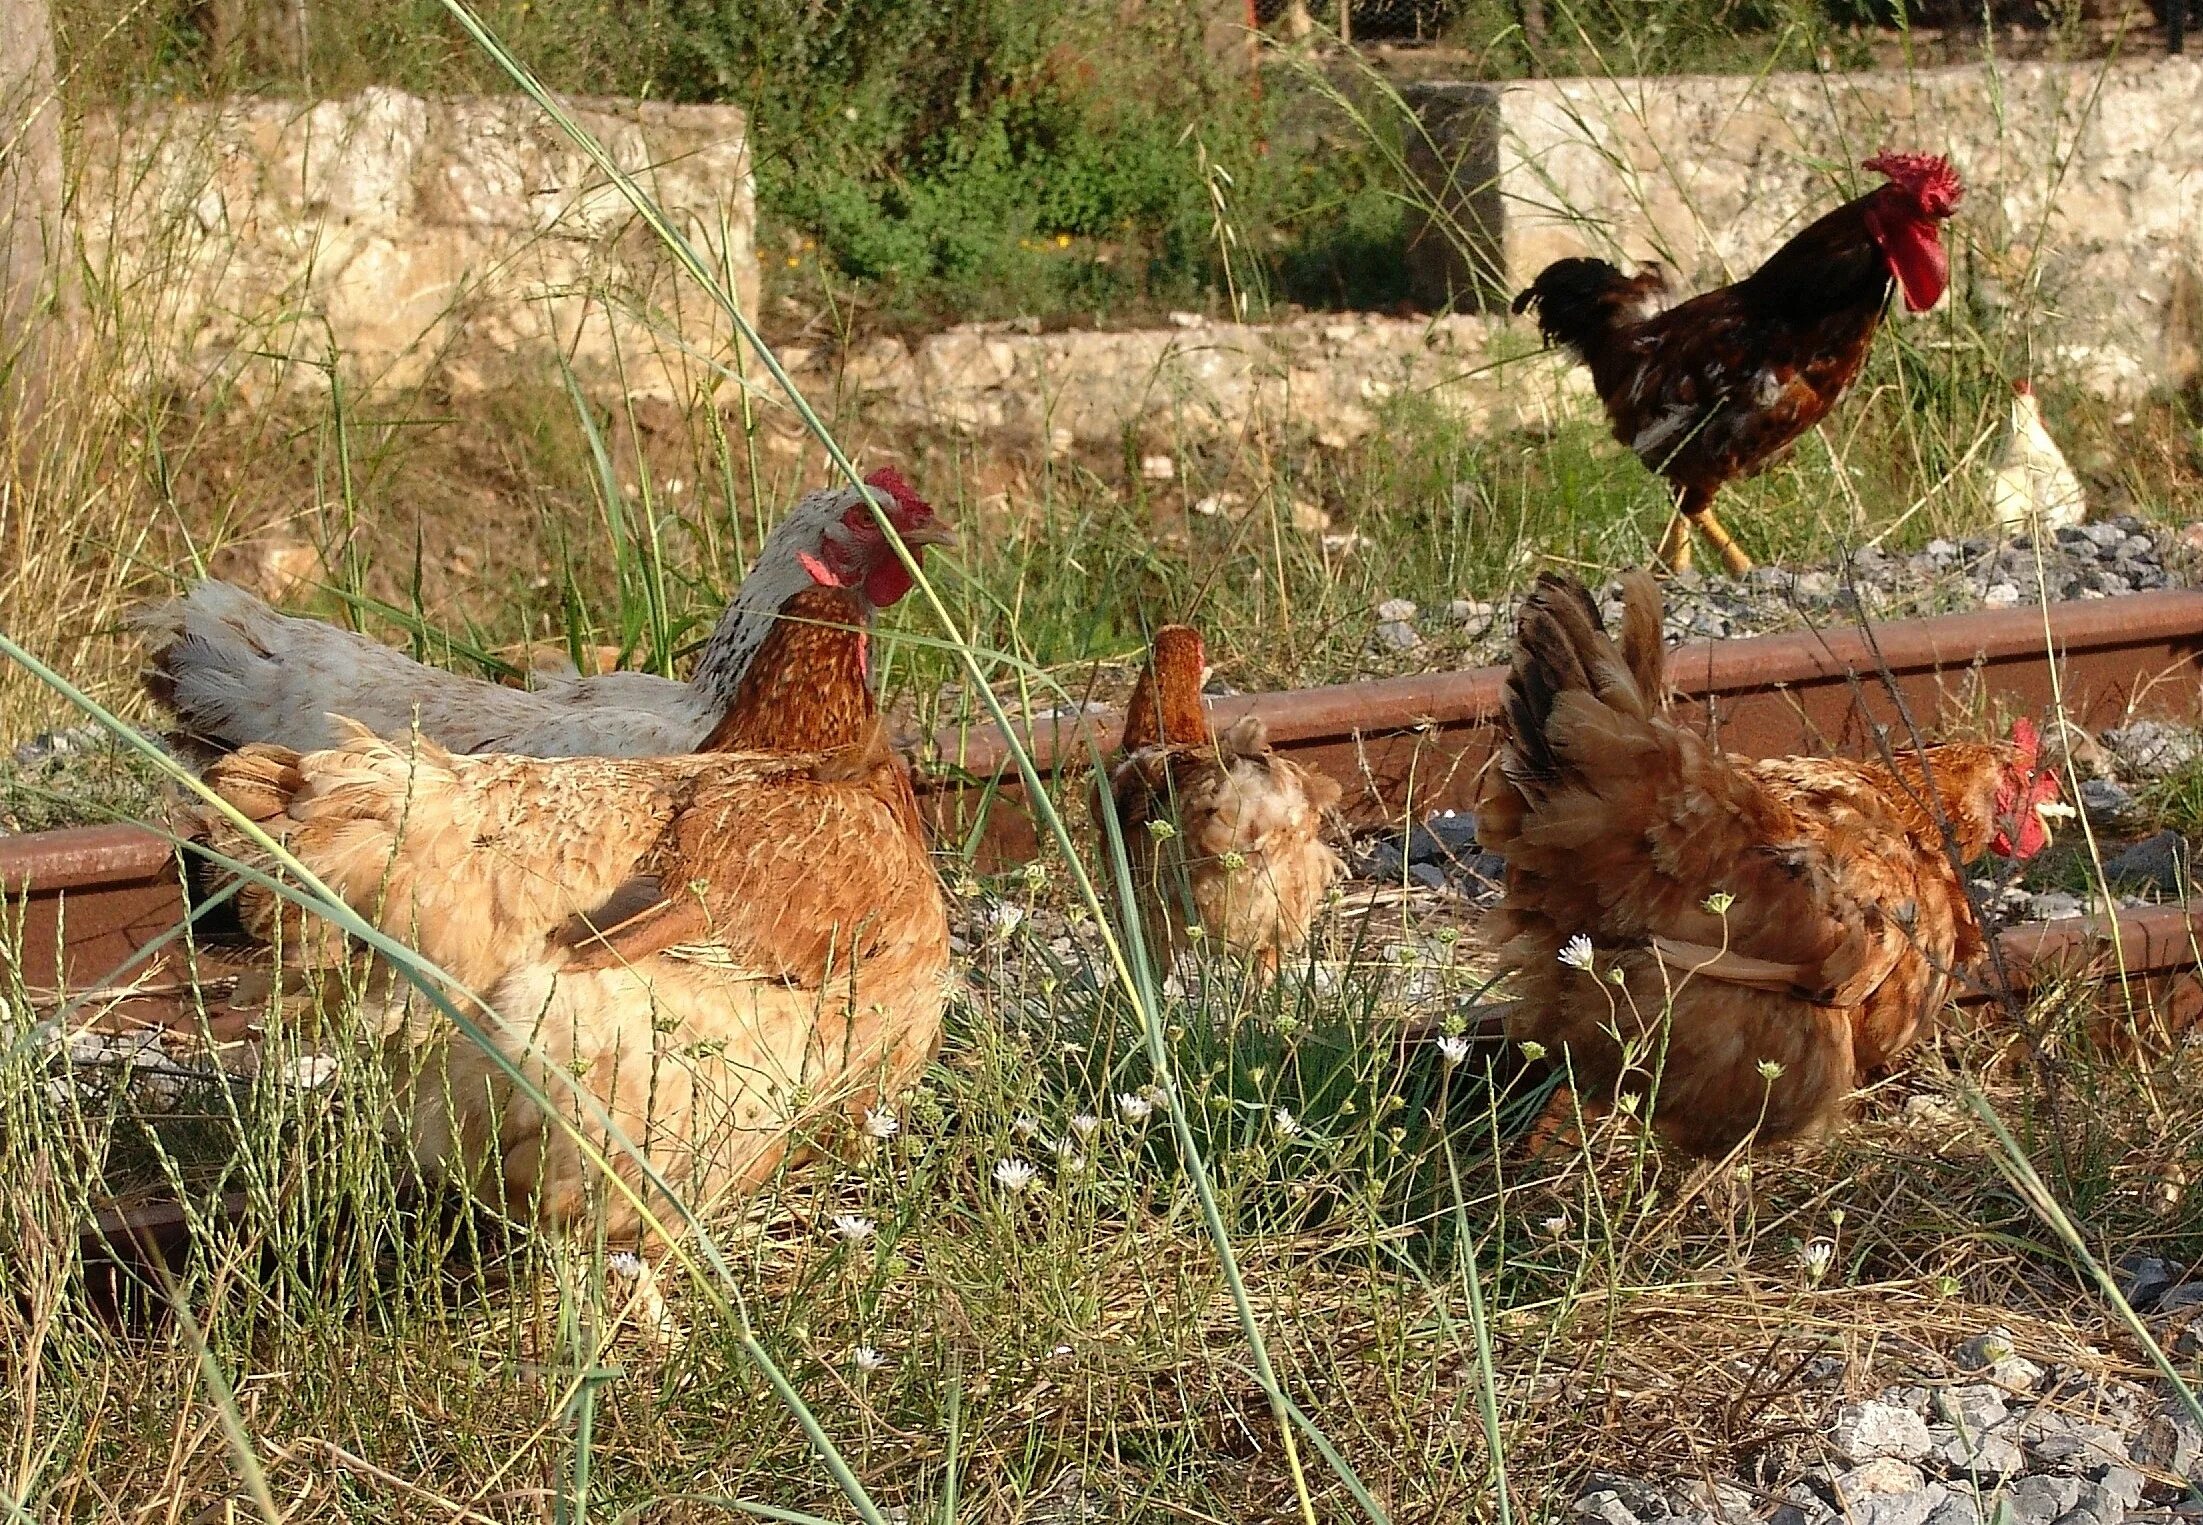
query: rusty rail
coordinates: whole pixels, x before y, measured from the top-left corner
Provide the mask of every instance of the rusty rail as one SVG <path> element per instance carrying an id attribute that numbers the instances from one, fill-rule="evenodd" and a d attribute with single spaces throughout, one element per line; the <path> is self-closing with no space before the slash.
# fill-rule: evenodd
<path id="1" fill-rule="evenodd" d="M 1749 755 L 1870 750 L 1875 726 L 1903 728 L 1900 706 L 1929 734 L 1984 692 L 2015 712 L 2046 712 L 2059 694 L 2068 718 L 2093 730 L 2131 713 L 2195 716 L 2203 689 L 2203 591 L 2182 590 L 1893 622 L 1866 632 L 1851 628 L 1688 645 L 1670 654 L 1683 719 L 1712 729 L 1730 749 Z M 1281 751 L 1345 784 L 1349 817 L 1365 825 L 1420 810 L 1468 805 L 1494 740 L 1505 669 L 1482 668 L 1210 701 L 1216 724 L 1259 714 Z M 173 852 L 160 836 L 133 826 L 105 826 L 0 840 L 0 881 L 26 984 L 36 988 L 78 987 L 103 980 L 132 953 L 180 919 L 182 904 Z M 1038 848 L 1001 732 L 987 726 L 940 731 L 931 739 L 922 791 L 947 840 L 978 840 L 982 861 L 995 866 L 1031 856 Z M 1107 714 L 1034 726 L 1025 735 L 1040 769 L 1061 776 L 1082 766 L 1091 739 L 1113 746 L 1121 722 Z"/>

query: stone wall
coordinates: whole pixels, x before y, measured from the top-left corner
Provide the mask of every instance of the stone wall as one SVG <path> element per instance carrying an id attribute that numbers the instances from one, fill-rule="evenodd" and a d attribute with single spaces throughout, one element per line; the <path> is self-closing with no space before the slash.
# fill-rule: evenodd
<path id="1" fill-rule="evenodd" d="M 731 323 L 671 262 L 616 189 L 524 98 L 434 101 L 376 88 L 347 100 L 313 103 L 267 100 L 134 107 L 90 117 L 75 135 L 74 211 L 94 289 L 110 298 L 122 339 L 147 377 L 190 388 L 224 376 L 247 388 L 326 385 L 332 355 L 352 385 L 437 383 L 459 393 L 496 389 L 520 377 L 556 382 L 559 349 L 592 393 L 680 397 L 713 380 L 706 359 L 731 356 Z M 744 115 L 736 109 L 579 101 L 572 113 L 648 191 L 705 257 L 730 272 L 745 312 L 755 312 L 754 204 Z"/>

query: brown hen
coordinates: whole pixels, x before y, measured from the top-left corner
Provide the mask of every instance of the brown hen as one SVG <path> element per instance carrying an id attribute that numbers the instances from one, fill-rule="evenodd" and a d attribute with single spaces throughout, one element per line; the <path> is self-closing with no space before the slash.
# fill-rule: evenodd
<path id="1" fill-rule="evenodd" d="M 1343 864 L 1323 839 L 1323 813 L 1340 798 L 1338 783 L 1275 754 L 1259 717 L 1247 716 L 1214 736 L 1200 697 L 1206 667 L 1200 633 L 1187 625 L 1160 628 L 1128 706 L 1120 752 L 1096 801 L 1096 812 L 1115 810 L 1145 927 L 1156 950 L 1176 954 L 1198 941 L 1246 958 L 1270 974 L 1303 942 Z"/>
<path id="2" fill-rule="evenodd" d="M 1757 762 L 1730 757 L 1665 717 L 1660 597 L 1649 577 L 1628 577 L 1620 647 L 1606 633 L 1590 596 L 1576 581 L 1545 575 L 1521 612 L 1500 754 L 1484 783 L 1478 818 L 1482 840 L 1509 864 L 1493 935 L 1520 1001 L 1507 1012 L 1509 1036 L 1543 1046 L 1595 1111 L 1629 1093 L 1663 1136 L 1694 1154 L 1722 1155 L 1753 1134 L 1770 1141 L 1808 1135 L 1836 1121 L 1862 1080 L 1888 1067 L 1915 1042 L 1982 941 L 1956 866 L 1990 850 L 2024 859 L 2046 846 L 2055 779 L 2037 774 L 2035 729 L 2022 720 L 2009 744 L 1945 744 L 1901 755 L 1896 766 L 1802 756 Z"/>
<path id="3" fill-rule="evenodd" d="M 692 1208 L 705 1212 L 758 1186 L 829 1114 L 860 1112 L 914 1077 L 936 1049 L 950 980 L 947 917 L 904 768 L 886 745 L 866 674 L 866 604 L 853 589 L 816 585 L 787 599 L 705 755 L 650 759 L 456 756 L 427 741 L 398 746 L 355 726 L 337 748 L 308 754 L 254 745 L 214 764 L 207 781 L 362 915 L 452 974 L 460 1000 L 476 1000 L 499 1048 L 551 1099 L 555 1119 L 518 1091 L 497 1063 L 434 1016 L 393 997 L 387 1050 L 413 1151 L 423 1167 L 547 1228 L 601 1221 L 612 1243 L 635 1242 L 668 1219 L 638 1170 L 552 1070 L 572 1076 Z M 247 926 L 272 937 L 279 913 L 273 897 L 248 887 L 241 898 Z M 293 949 L 329 941 L 328 924 L 301 925 L 296 911 L 281 913 Z M 249 861 L 255 854 L 224 819 L 205 823 L 215 846 Z M 607 1186 L 589 1151 L 603 1152 L 624 1189 Z"/>

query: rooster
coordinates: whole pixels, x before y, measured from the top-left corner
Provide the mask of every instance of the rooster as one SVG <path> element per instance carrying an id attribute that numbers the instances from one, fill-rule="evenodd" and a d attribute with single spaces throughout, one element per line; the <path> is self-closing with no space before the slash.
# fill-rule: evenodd
<path id="1" fill-rule="evenodd" d="M 1192 936 L 1215 944 L 1271 973 L 1301 944 L 1343 864 L 1322 838 L 1323 813 L 1340 799 L 1339 784 L 1273 753 L 1260 717 L 1248 716 L 1213 736 L 1200 697 L 1206 668 L 1201 635 L 1189 626 L 1160 628 L 1128 706 L 1120 752 L 1094 802 L 1097 813 L 1115 811 L 1144 924 L 1159 951 L 1183 952 Z"/>
<path id="2" fill-rule="evenodd" d="M 2039 740 L 2031 723 L 2016 722 L 2009 743 L 1951 743 L 1898 754 L 1895 764 L 1800 757 L 1751 762 L 1725 755 L 1666 717 L 1660 597 L 1649 576 L 1627 578 L 1619 648 L 1580 583 L 1545 575 L 1523 608 L 1505 701 L 1503 749 L 1483 785 L 1478 818 L 1483 841 L 1508 862 L 1494 939 L 1520 1000 L 1506 1011 L 1510 1037 L 1542 1046 L 1596 1109 L 1628 1095 L 1670 1142 L 1699 1155 L 1724 1155 L 1753 1133 L 1770 1141 L 1809 1135 L 1833 1123 L 1864 1078 L 1886 1069 L 1918 1039 L 1958 971 L 1984 950 L 1958 867 L 1989 851 L 2025 860 L 2050 842 L 2049 817 L 2065 813 L 2054 777 L 2037 772 Z"/>
<path id="3" fill-rule="evenodd" d="M 2014 381 L 2008 430 L 1990 482 L 1991 507 L 1998 525 L 2008 535 L 2042 536 L 2083 523 L 2087 508 L 2084 490 L 2045 426 L 2030 382 L 2024 378 Z"/>
<path id="4" fill-rule="evenodd" d="M 532 693 L 427 667 L 359 635 L 319 621 L 282 615 L 239 588 L 210 580 L 140 618 L 154 642 L 147 685 L 190 734 L 219 751 L 261 741 L 309 751 L 337 743 L 328 715 L 340 714 L 386 738 L 418 732 L 455 753 L 501 752 L 545 757 L 674 755 L 696 751 L 724 712 L 785 599 L 811 585 L 803 558 L 815 558 L 849 583 L 867 618 L 902 598 L 912 583 L 862 494 L 845 489 L 818 491 L 803 498 L 768 537 L 753 568 L 713 631 L 688 683 L 630 671 L 558 678 Z M 921 562 L 927 546 L 954 546 L 954 535 L 896 471 L 884 467 L 866 479 L 905 544 Z"/>
<path id="5" fill-rule="evenodd" d="M 499 1050 L 547 1095 L 558 1117 L 546 1117 L 489 1055 L 395 997 L 384 1021 L 386 1052 L 412 1150 L 420 1166 L 554 1232 L 600 1225 L 612 1244 L 637 1244 L 668 1217 L 631 1158 L 614 1147 L 559 1073 L 572 1078 L 692 1207 L 707 1208 L 756 1188 L 832 1114 L 864 1110 L 914 1077 L 937 1048 L 950 978 L 946 902 L 933 872 L 908 775 L 887 744 L 866 673 L 868 596 L 812 557 L 804 560 L 816 583 L 786 598 L 701 754 L 653 759 L 457 756 L 427 739 L 400 745 L 340 720 L 337 746 L 313 753 L 255 744 L 213 763 L 206 782 L 361 915 L 449 972 L 454 1000 L 474 1003 Z M 343 957 L 342 934 L 251 884 L 238 897 L 244 927 L 309 959 Z M 259 854 L 227 817 L 211 811 L 197 826 L 219 851 L 248 862 Z M 609 1188 L 590 1155 L 603 1153 L 621 1187 Z"/>
<path id="6" fill-rule="evenodd" d="M 1664 309 L 1665 276 L 1656 264 L 1631 277 L 1600 259 L 1570 258 L 1551 263 L 1513 302 L 1517 315 L 1534 308 L 1543 341 L 1565 348 L 1589 368 L 1618 440 L 1670 483 L 1678 504 L 1662 536 L 1659 559 L 1673 571 L 1689 567 L 1691 525 L 1707 536 L 1736 576 L 1753 564 L 1712 513 L 1712 500 L 1724 483 L 1753 474 L 1826 415 L 1859 374 L 1895 281 L 1912 312 L 1932 307 L 1948 285 L 1948 262 L 1938 225 L 1953 214 L 1964 188 L 1944 158 L 1885 152 L 1864 162 L 1888 182 L 1830 212 L 1793 237 L 1748 278 Z"/>

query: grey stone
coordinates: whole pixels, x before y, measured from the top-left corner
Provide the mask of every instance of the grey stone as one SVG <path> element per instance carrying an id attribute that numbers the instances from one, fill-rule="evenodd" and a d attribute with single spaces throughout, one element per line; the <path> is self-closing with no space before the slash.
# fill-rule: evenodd
<path id="1" fill-rule="evenodd" d="M 1402 622 L 1415 620 L 1419 612 L 1418 604 L 1406 599 L 1396 598 L 1379 602 L 1373 611 L 1379 621 Z"/>
<path id="2" fill-rule="evenodd" d="M 2203 1305 L 2203 1282 L 2189 1282 L 2166 1289 L 2158 1298 L 2157 1311 L 2167 1314 L 2181 1313 Z"/>
<path id="3" fill-rule="evenodd" d="M 1443 870 L 1431 863 L 1413 863 L 1408 866 L 1407 876 L 1410 881 L 1426 889 L 1437 891 L 1447 889 L 1449 882 Z"/>
<path id="4" fill-rule="evenodd" d="M 1983 1383 L 1970 1383 L 1940 1389 L 1934 1397 L 1935 1412 L 1947 1422 L 1970 1434 L 1978 1435 L 1986 1432 L 2004 1421 L 2010 1413 L 2004 1391 L 1994 1385 Z"/>
<path id="5" fill-rule="evenodd" d="M 1983 591 L 1981 597 L 1983 604 L 1992 608 L 2007 608 L 2017 606 L 2021 600 L 2020 588 L 2007 580 L 1990 583 Z"/>
<path id="6" fill-rule="evenodd" d="M 1955 1426 L 1933 1426 L 1931 1430 L 1931 1458 L 1951 1474 L 1985 1484 L 1993 1483 L 2021 1472 L 2025 1464 L 2024 1451 L 2004 1427 L 1979 1431 L 1965 1430 Z"/>
<path id="7" fill-rule="evenodd" d="M 2048 891 L 2032 895 L 2028 900 L 2027 914 L 2035 920 L 2055 920 L 2076 917 L 2083 913 L 2084 905 L 2079 897 L 2062 891 Z"/>
<path id="8" fill-rule="evenodd" d="M 1412 625 L 1405 622 L 1388 620 L 1378 623 L 1374 630 L 1375 637 L 1380 644 L 1392 650 L 1403 652 L 1413 650 L 1422 645 L 1422 638 Z"/>
<path id="9" fill-rule="evenodd" d="M 2084 1483 L 2075 1506 L 2059 1518 L 2058 1525 L 2122 1525 L 2128 1514 L 2141 1500 L 2145 1480 L 2140 1473 L 2125 1467 L 2108 1468 L 2102 1480 Z"/>
<path id="10" fill-rule="evenodd" d="M 1643 1525 L 1639 1518 L 1613 1490 L 1598 1490 L 1579 1499 L 1574 1506 L 1577 1518 L 1600 1521 L 1607 1525 Z"/>
<path id="11" fill-rule="evenodd" d="M 2145 718 L 2101 733 L 2100 740 L 2118 762 L 2122 776 L 2149 778 L 2163 777 L 2192 763 L 2203 754 L 2203 731 Z"/>
<path id="12" fill-rule="evenodd" d="M 2105 879 L 2114 885 L 2143 887 L 2171 894 L 2177 894 L 2183 885 L 2188 854 L 2185 842 L 2177 831 L 2169 828 L 2129 847 L 2104 864 Z"/>
<path id="13" fill-rule="evenodd" d="M 2043 1380 L 2043 1368 L 2025 1357 L 2014 1355 L 1997 1360 L 1987 1369 L 1990 1380 L 2014 1392 L 2030 1392 Z"/>
<path id="14" fill-rule="evenodd" d="M 1837 1456 L 1855 1465 L 1879 1458 L 1891 1457 L 1910 1461 L 1926 1456 L 1930 1448 L 1929 1428 L 1916 1411 L 1887 1402 L 1871 1400 L 1843 1406 L 1829 1434 L 1829 1444 Z"/>
<path id="15" fill-rule="evenodd" d="M 2082 780 L 2080 791 L 2080 803 L 2091 825 L 2109 830 L 2132 817 L 2137 807 L 2135 795 L 2111 779 L 2091 778 Z"/>
<path id="16" fill-rule="evenodd" d="M 1837 1478 L 1833 1487 L 1849 1525 L 1922 1525 L 1951 1496 L 1944 1484 L 1928 1482 L 1918 1468 L 1887 1458 L 1866 1463 Z"/>
<path id="17" fill-rule="evenodd" d="M 2083 1485 L 2080 1479 L 2068 1476 L 2034 1475 L 2019 1478 L 2006 1488 L 2002 1499 L 2003 1509 L 2012 1525 L 2051 1525 L 2074 1508 L 2079 1499 Z"/>
<path id="18" fill-rule="evenodd" d="M 2128 1459 L 2128 1447 L 2117 1429 L 2041 1406 L 2017 1422 L 2017 1437 L 2035 1463 L 2061 1471 L 2089 1471 L 2110 1463 L 2125 1463 Z"/>
<path id="19" fill-rule="evenodd" d="M 1994 1504 L 1984 1508 L 1983 1501 L 1970 1491 L 1962 1488 L 1953 1490 L 1948 1497 L 1929 1517 L 1926 1525 L 1994 1525 Z"/>
<path id="20" fill-rule="evenodd" d="M 2179 1282 L 2181 1271 L 2176 1264 L 2161 1257 L 2133 1252 L 2122 1258 L 2115 1267 L 2115 1278 L 2121 1297 L 2136 1311 L 2148 1311 L 2157 1306 L 2161 1297 Z"/>
<path id="21" fill-rule="evenodd" d="M 1405 859 L 1399 844 L 1391 840 L 1379 839 L 1368 843 L 1357 864 L 1356 871 L 1361 878 L 1385 883 L 1398 883 L 1404 875 Z"/>

